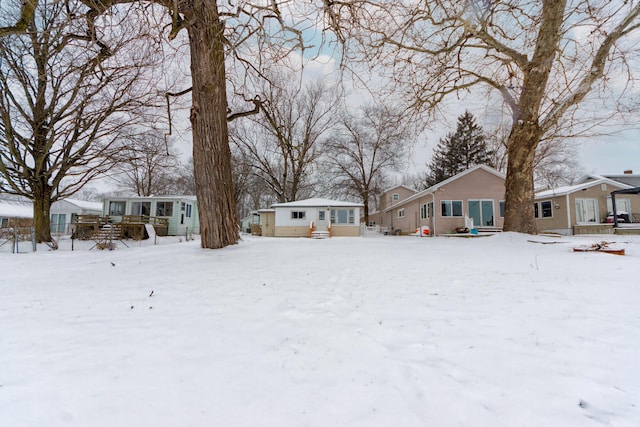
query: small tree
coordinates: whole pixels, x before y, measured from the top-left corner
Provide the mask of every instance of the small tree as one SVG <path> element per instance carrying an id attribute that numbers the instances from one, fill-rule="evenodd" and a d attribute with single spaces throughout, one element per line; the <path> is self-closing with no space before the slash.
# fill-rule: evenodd
<path id="1" fill-rule="evenodd" d="M 383 191 L 382 187 L 388 174 L 397 171 L 404 166 L 411 148 L 410 139 L 411 133 L 407 126 L 402 124 L 401 115 L 384 106 L 368 106 L 362 108 L 361 115 L 345 113 L 339 123 L 339 128 L 325 145 L 325 162 L 331 172 L 334 192 L 356 197 L 364 204 L 364 221 L 368 222 L 369 211 L 376 195 Z"/>
<path id="2" fill-rule="evenodd" d="M 444 139 L 440 139 L 439 143 L 434 152 L 429 168 L 429 174 L 426 179 L 427 187 L 434 185 L 476 165 L 483 164 L 493 167 L 492 154 L 487 143 L 486 137 L 482 129 L 476 122 L 472 114 L 467 111 L 458 118 L 456 132 L 447 134 Z"/>

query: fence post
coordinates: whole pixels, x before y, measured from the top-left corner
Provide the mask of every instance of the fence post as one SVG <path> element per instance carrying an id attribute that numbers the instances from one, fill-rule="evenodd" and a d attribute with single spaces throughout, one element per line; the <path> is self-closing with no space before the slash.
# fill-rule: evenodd
<path id="1" fill-rule="evenodd" d="M 31 231 L 32 243 L 33 252 L 36 252 L 37 248 L 35 234 L 35 227 L 31 227 Z"/>
<path id="2" fill-rule="evenodd" d="M 18 234 L 17 229 L 15 226 L 13 230 L 14 232 L 12 248 L 12 253 L 19 253 L 18 242 Z"/>

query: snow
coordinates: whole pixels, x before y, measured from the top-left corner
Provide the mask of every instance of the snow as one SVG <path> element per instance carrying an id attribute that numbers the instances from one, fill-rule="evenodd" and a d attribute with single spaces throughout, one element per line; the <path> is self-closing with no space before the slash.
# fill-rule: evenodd
<path id="1" fill-rule="evenodd" d="M 312 198 L 308 199 L 290 202 L 280 203 L 276 203 L 271 206 L 273 207 L 359 207 L 363 206 L 362 203 L 358 203 L 341 201 L 322 198 Z"/>
<path id="2" fill-rule="evenodd" d="M 80 208 L 88 210 L 101 211 L 102 211 L 103 207 L 103 206 L 102 202 L 95 202 L 66 198 L 68 199 L 61 199 L 68 202 Z"/>
<path id="3" fill-rule="evenodd" d="M 25 203 L 21 201 L 7 200 L 0 200 L 0 216 L 10 218 L 33 218 L 33 205 L 30 203 Z"/>
<path id="4" fill-rule="evenodd" d="M 129 426 L 593 426 L 640 426 L 640 370 L 636 369 L 640 352 L 640 261 L 640 236 L 548 237 L 505 233 L 483 238 L 449 238 L 381 237 L 324 239 L 244 237 L 240 244 L 220 250 L 201 250 L 198 241 L 154 244 L 148 241 L 110 251 L 67 250 L 68 242 L 62 240 L 58 251 L 0 255 L 0 412 L 3 426 L 71 426 L 94 427 Z M 573 246 L 614 239 L 627 255 L 571 252 Z"/>

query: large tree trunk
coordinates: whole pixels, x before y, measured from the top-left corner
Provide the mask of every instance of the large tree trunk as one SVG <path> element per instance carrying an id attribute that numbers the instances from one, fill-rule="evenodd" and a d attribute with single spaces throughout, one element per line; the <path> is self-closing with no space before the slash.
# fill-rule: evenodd
<path id="1" fill-rule="evenodd" d="M 33 211 L 36 243 L 39 243 L 52 241 L 50 230 L 50 213 L 52 189 L 47 183 L 39 183 L 38 188 L 34 188 Z"/>
<path id="2" fill-rule="evenodd" d="M 223 40 L 223 24 L 219 18 L 216 2 L 205 0 L 191 0 L 188 12 L 193 21 L 187 28 L 190 42 L 193 88 L 192 92 L 193 100 L 191 119 L 193 134 L 193 148 L 194 170 L 200 222 L 201 244 L 203 248 L 221 248 L 238 242 L 239 236 L 235 214 L 235 205 L 231 167 L 231 154 L 228 141 L 225 63 Z"/>
<path id="3" fill-rule="evenodd" d="M 533 234 L 537 232 L 534 215 L 534 185 L 533 174 L 535 153 L 539 137 L 531 130 L 520 126 L 513 129 L 508 141 L 508 161 L 506 181 L 504 230 Z"/>

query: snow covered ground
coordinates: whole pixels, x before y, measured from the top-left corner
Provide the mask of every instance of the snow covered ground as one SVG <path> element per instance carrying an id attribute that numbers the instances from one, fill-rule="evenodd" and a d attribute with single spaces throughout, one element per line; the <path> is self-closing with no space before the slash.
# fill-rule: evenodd
<path id="1" fill-rule="evenodd" d="M 5 427 L 224 426 L 640 426 L 640 237 L 551 238 L 504 233 L 477 239 L 400 237 L 336 238 L 323 240 L 246 237 L 240 244 L 220 250 L 201 250 L 197 241 L 121 247 L 113 251 L 63 250 L 32 253 L 0 255 L 0 425 Z M 571 252 L 573 245 L 615 239 L 627 256 Z M 560 242 L 555 244 L 532 243 L 528 240 Z"/>

